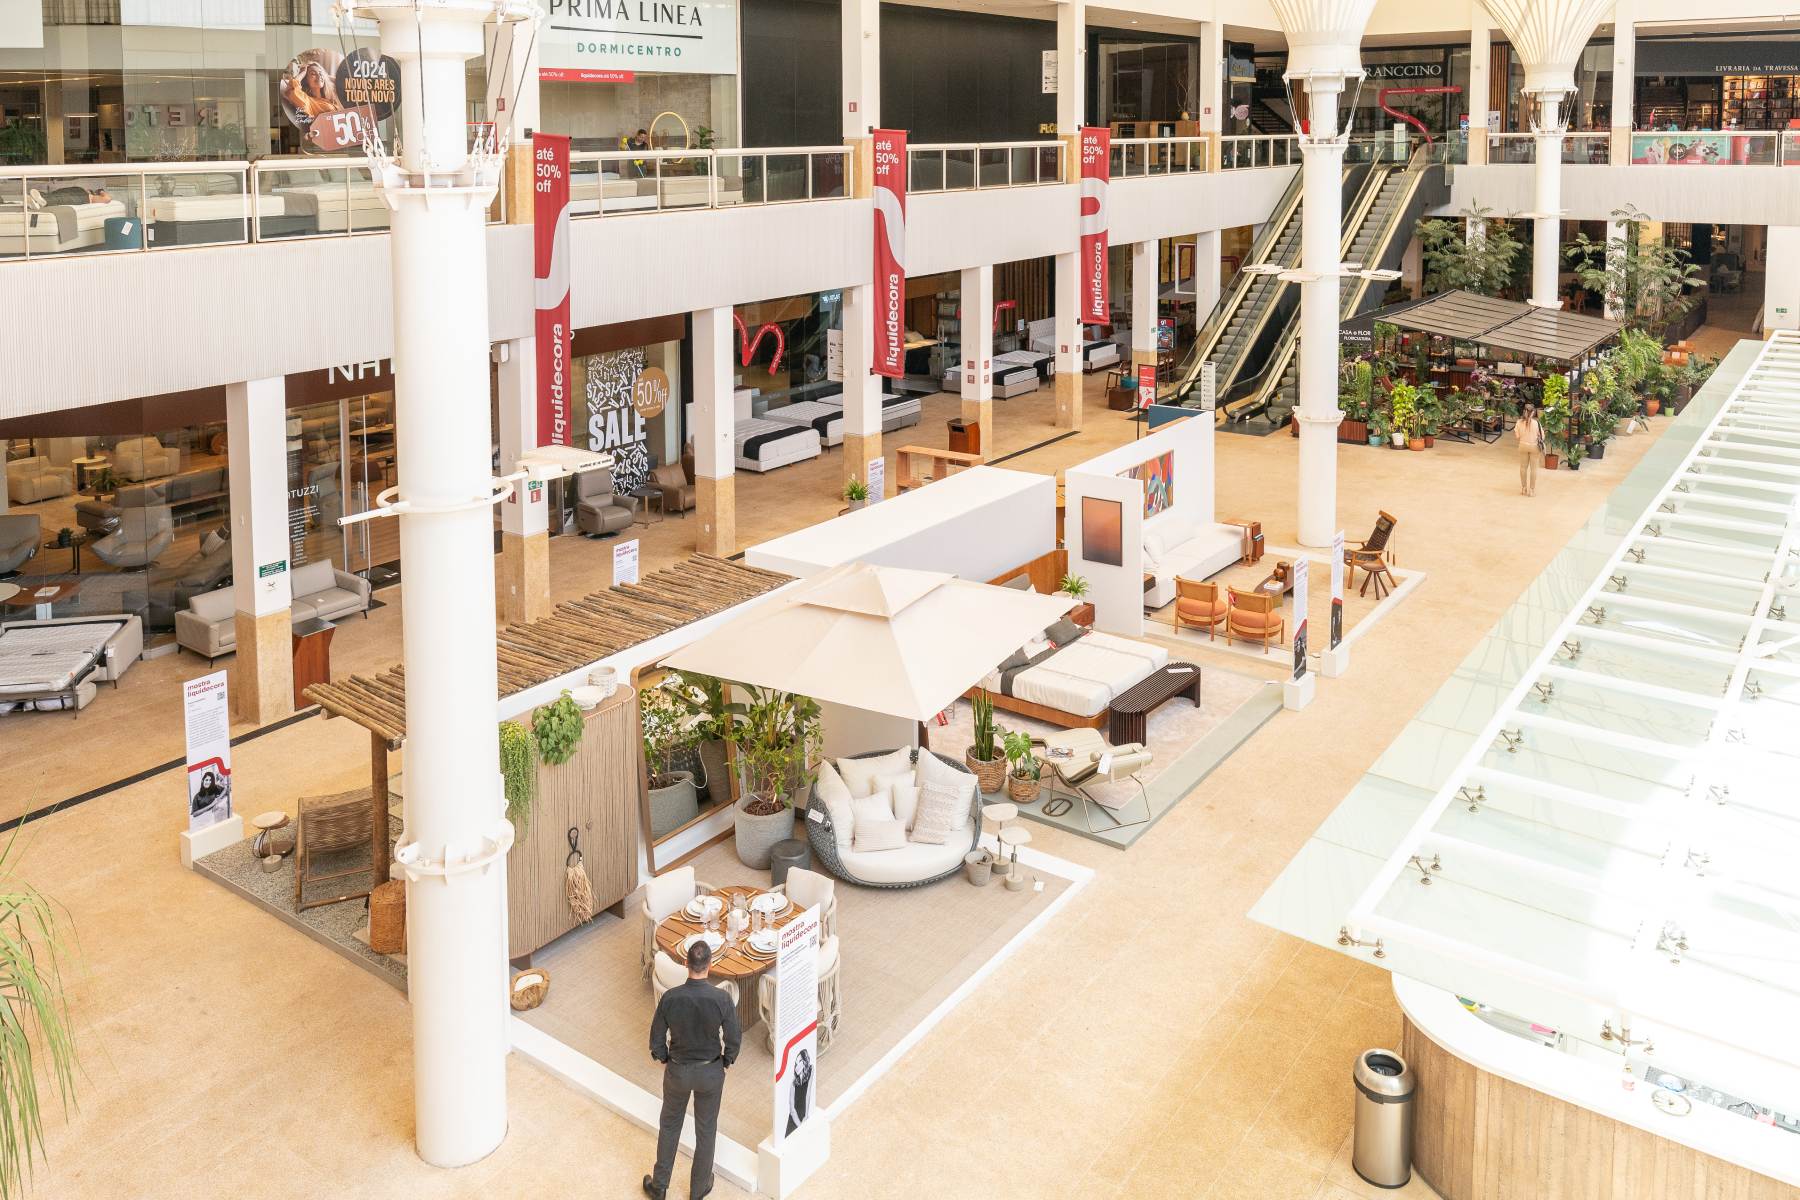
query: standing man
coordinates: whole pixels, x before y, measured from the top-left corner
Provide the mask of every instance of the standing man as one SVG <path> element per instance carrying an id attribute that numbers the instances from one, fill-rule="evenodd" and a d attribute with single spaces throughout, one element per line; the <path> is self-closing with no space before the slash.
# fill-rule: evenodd
<path id="1" fill-rule="evenodd" d="M 688 982 L 665 992 L 657 1006 L 650 1034 L 650 1055 L 665 1066 L 657 1157 L 653 1174 L 643 1177 L 643 1192 L 653 1200 L 665 1200 L 690 1094 L 694 1103 L 695 1144 L 689 1194 L 692 1200 L 701 1200 L 712 1191 L 714 1149 L 725 1074 L 739 1055 L 741 1033 L 735 1005 L 727 993 L 708 981 L 712 951 L 704 939 L 694 941 L 687 954 Z"/>

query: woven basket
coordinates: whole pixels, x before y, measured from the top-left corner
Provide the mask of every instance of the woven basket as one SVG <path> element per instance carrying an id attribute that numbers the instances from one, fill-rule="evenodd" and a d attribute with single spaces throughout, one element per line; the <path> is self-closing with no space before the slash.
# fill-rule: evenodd
<path id="1" fill-rule="evenodd" d="M 1007 793 L 1013 801 L 1023 804 L 1033 803 L 1038 799 L 1040 788 L 1040 780 L 1014 775 L 1008 775 L 1006 781 Z"/>
<path id="2" fill-rule="evenodd" d="M 965 752 L 965 762 L 968 768 L 976 777 L 979 791 L 985 793 L 994 793 L 1001 789 L 1006 775 L 1007 761 L 1003 755 L 998 755 L 991 761 L 976 760 L 970 753 Z"/>
<path id="3" fill-rule="evenodd" d="M 536 967 L 516 972 L 513 977 L 509 995 L 511 1008 L 516 1011 L 528 1011 L 540 1006 L 550 984 L 550 973 L 544 968 Z"/>
<path id="4" fill-rule="evenodd" d="M 369 917 L 369 946 L 376 953 L 390 955 L 402 953 L 405 949 L 405 883 L 399 880 L 391 880 L 375 888 L 370 898 Z"/>

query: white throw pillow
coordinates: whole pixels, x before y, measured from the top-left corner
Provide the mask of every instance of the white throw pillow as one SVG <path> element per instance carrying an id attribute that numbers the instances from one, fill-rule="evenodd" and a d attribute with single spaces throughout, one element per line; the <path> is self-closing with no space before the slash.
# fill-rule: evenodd
<path id="1" fill-rule="evenodd" d="M 888 791 L 884 789 L 879 789 L 874 793 L 868 796 L 853 797 L 850 801 L 855 827 L 859 830 L 866 824 L 896 820 Z"/>
<path id="2" fill-rule="evenodd" d="M 904 849 L 907 839 L 906 830 L 899 820 L 883 821 L 874 821 L 858 825 L 855 841 L 855 851 L 860 853 Z"/>
<path id="3" fill-rule="evenodd" d="M 918 779 L 921 790 L 921 804 L 925 787 L 934 783 L 955 790 L 959 798 L 959 807 L 953 829 L 963 829 L 969 826 L 977 783 L 975 777 L 969 772 L 960 770 L 943 763 L 930 753 L 921 752 L 918 768 Z"/>
<path id="4" fill-rule="evenodd" d="M 896 779 L 891 784 L 889 789 L 892 799 L 894 817 L 910 830 L 914 822 L 920 789 L 913 782 Z"/>
<path id="5" fill-rule="evenodd" d="M 903 772 L 910 774 L 912 769 L 910 749 L 902 748 L 885 755 L 866 758 L 840 758 L 837 765 L 843 780 L 853 796 L 866 796 L 875 791 L 879 778 Z"/>
<path id="6" fill-rule="evenodd" d="M 841 852 L 851 849 L 854 827 L 854 815 L 851 805 L 851 796 L 848 788 L 828 760 L 821 762 L 817 779 L 814 786 L 816 793 L 831 819 L 837 848 Z"/>

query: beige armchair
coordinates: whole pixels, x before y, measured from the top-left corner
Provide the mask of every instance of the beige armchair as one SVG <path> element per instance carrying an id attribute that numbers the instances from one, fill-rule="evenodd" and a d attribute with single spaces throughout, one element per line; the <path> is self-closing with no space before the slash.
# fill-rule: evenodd
<path id="1" fill-rule="evenodd" d="M 113 450 L 114 471 L 119 478 L 136 481 L 158 478 L 173 474 L 179 469 L 180 453 L 177 449 L 163 447 L 155 437 L 144 436 L 122 440 Z"/>
<path id="2" fill-rule="evenodd" d="M 683 514 L 694 509 L 697 503 L 695 486 L 688 481 L 681 464 L 667 463 L 655 467 L 651 473 L 651 482 L 661 493 L 664 514 L 672 512 Z"/>
<path id="3" fill-rule="evenodd" d="M 1110 746 L 1097 729 L 1077 728 L 1046 735 L 1042 740 L 1046 751 L 1041 763 L 1050 767 L 1053 778 L 1049 790 L 1060 791 L 1081 800 L 1089 831 L 1095 833 L 1147 823 L 1151 820 L 1147 791 L 1138 774 L 1153 762 L 1152 752 L 1139 742 Z M 1099 782 L 1136 784 L 1145 815 L 1139 820 L 1123 820 L 1120 815 L 1130 801 L 1115 803 L 1092 794 L 1091 787 Z M 1095 827 L 1093 815 L 1096 808 L 1112 823 L 1105 829 Z M 1048 799 L 1043 809 L 1046 815 L 1058 815 L 1052 808 L 1055 799 Z M 1060 811 L 1067 811 L 1067 800 Z"/>
<path id="4" fill-rule="evenodd" d="M 823 933 L 835 935 L 837 931 L 837 899 L 835 893 L 835 881 L 828 876 L 802 868 L 789 868 L 786 881 L 770 890 L 784 894 L 801 910 L 817 905 L 821 911 Z"/>
<path id="5" fill-rule="evenodd" d="M 13 503 L 29 503 L 65 496 L 75 491 L 72 468 L 56 466 L 44 455 L 13 460 L 6 465 L 8 495 Z"/>
<path id="6" fill-rule="evenodd" d="M 41 518 L 36 514 L 12 514 L 0 513 L 0 576 L 17 572 L 38 550 L 41 531 Z"/>
<path id="7" fill-rule="evenodd" d="M 653 1000 L 659 1002 L 663 994 L 671 988 L 680 986 L 688 981 L 688 967 L 660 951 L 656 951 L 652 974 Z M 729 997 L 734 1007 L 738 1004 L 740 994 L 736 984 L 729 980 L 708 980 Z"/>

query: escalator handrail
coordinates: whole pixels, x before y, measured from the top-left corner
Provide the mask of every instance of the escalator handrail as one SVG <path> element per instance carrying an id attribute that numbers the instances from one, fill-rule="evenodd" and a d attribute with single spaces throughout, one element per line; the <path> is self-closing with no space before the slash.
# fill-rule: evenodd
<path id="1" fill-rule="evenodd" d="M 1231 290 L 1197 334 L 1194 360 L 1188 375 L 1190 379 L 1198 374 L 1198 367 L 1211 353 L 1236 309 L 1259 276 L 1248 274 L 1241 267 L 1231 286 Z M 1278 203 L 1273 217 L 1260 237 L 1254 241 L 1248 256 L 1250 264 L 1265 261 L 1269 252 L 1278 242 L 1297 213 L 1302 196 L 1301 176 L 1297 173 Z"/>

